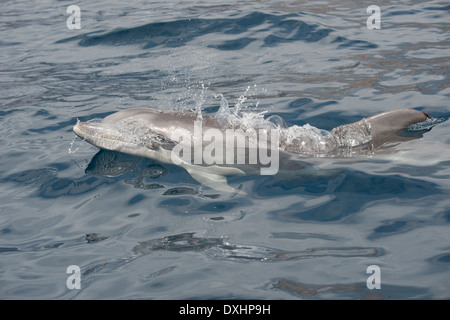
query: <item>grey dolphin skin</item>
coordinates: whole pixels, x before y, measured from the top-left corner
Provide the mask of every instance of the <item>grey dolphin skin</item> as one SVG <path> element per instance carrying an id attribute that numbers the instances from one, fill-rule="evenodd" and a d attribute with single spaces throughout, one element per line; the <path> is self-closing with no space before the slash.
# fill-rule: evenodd
<path id="1" fill-rule="evenodd" d="M 117 112 L 106 117 L 100 122 L 78 122 L 73 128 L 74 133 L 82 139 L 95 146 L 100 148 L 148 158 L 167 164 L 176 164 L 186 169 L 194 179 L 207 186 L 220 191 L 231 192 L 237 191 L 228 185 L 225 176 L 246 174 L 238 165 L 209 163 L 195 163 L 191 161 L 181 160 L 175 163 L 173 151 L 181 141 L 173 137 L 178 137 L 185 141 L 184 135 L 195 135 L 195 122 L 201 120 L 201 129 L 203 133 L 212 130 L 223 133 L 230 128 L 222 124 L 214 115 L 206 114 L 200 115 L 192 112 L 182 111 L 165 111 L 148 108 L 136 108 Z M 361 120 L 357 122 L 337 127 L 330 132 L 321 133 L 318 137 L 320 144 L 308 132 L 306 136 L 302 127 L 294 126 L 286 128 L 277 127 L 277 150 L 282 158 L 286 155 L 313 156 L 327 156 L 334 157 L 343 155 L 343 150 L 351 150 L 351 154 L 358 150 L 373 151 L 387 143 L 409 140 L 396 134 L 400 131 L 416 123 L 422 122 L 432 117 L 423 112 L 411 109 L 399 109 L 378 114 Z M 249 153 L 249 141 L 245 145 L 247 160 Z M 223 139 L 222 143 L 225 149 L 230 146 Z M 321 130 L 311 127 L 316 134 Z M 270 148 L 273 156 L 274 148 L 272 144 Z M 201 141 L 203 148 L 207 141 Z"/>

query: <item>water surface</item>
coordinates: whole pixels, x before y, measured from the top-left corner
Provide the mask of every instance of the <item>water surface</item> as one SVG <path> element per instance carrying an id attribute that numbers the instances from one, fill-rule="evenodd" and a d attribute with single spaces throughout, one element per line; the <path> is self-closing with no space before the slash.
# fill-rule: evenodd
<path id="1" fill-rule="evenodd" d="M 381 10 L 381 30 L 368 30 L 366 7 L 357 2 L 318 2 L 232 1 L 225 4 L 213 1 L 117 2 L 106 1 L 80 2 L 81 30 L 69 30 L 66 25 L 68 2 L 47 1 L 31 7 L 27 1 L 4 1 L 0 21 L 0 155 L 0 298 L 5 299 L 444 299 L 450 298 L 449 265 L 450 184 L 449 83 L 448 63 L 449 43 L 449 5 L 442 1 L 377 2 Z M 441 120 L 432 128 L 419 128 L 421 138 L 406 142 L 385 153 L 349 159 L 308 158 L 306 169 L 265 176 L 232 177 L 228 183 L 245 191 L 246 195 L 228 195 L 201 186 L 182 168 L 94 148 L 74 136 L 72 128 L 76 121 L 102 118 L 114 112 L 133 107 L 191 110 L 201 107 L 206 114 L 218 111 L 222 95 L 231 106 L 240 105 L 243 110 L 278 115 L 292 126 L 308 124 L 326 130 L 378 113 L 399 108 L 415 108 Z M 68 290 L 66 283 L 69 265 L 79 265 L 81 272 L 81 289 Z M 369 289 L 366 285 L 368 266 L 377 264 L 381 271 L 381 289 Z"/>

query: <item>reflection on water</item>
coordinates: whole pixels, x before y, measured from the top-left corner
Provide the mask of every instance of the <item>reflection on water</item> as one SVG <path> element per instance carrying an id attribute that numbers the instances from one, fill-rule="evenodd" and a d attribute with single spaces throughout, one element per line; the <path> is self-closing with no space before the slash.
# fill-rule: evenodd
<path id="1" fill-rule="evenodd" d="M 368 174 L 362 172 L 347 170 L 343 170 L 331 176 L 320 178 L 316 178 L 314 182 L 306 183 L 303 179 L 276 181 L 259 186 L 255 189 L 258 194 L 265 197 L 277 195 L 296 194 L 313 197 L 321 197 L 322 201 L 317 201 L 312 205 L 305 204 L 304 200 L 299 198 L 299 202 L 292 204 L 288 207 L 273 210 L 269 213 L 275 218 L 290 221 L 312 220 L 317 221 L 333 221 L 342 219 L 361 210 L 367 202 L 380 200 L 392 197 L 396 199 L 418 199 L 441 193 L 437 184 L 425 181 L 407 178 L 401 175 L 393 175 L 383 176 Z M 351 201 L 351 195 L 357 196 L 358 200 Z"/>
<path id="2" fill-rule="evenodd" d="M 375 300 L 386 299 L 387 297 L 382 294 L 368 290 L 366 287 L 360 284 L 348 285 L 339 285 L 335 284 L 327 285 L 312 285 L 297 283 L 287 280 L 279 280 L 273 284 L 273 287 L 277 289 L 286 291 L 300 297 L 305 298 L 315 298 L 332 293 L 336 293 L 338 297 L 339 296 L 344 296 L 348 293 L 350 293 L 354 299 Z"/>
<path id="3" fill-rule="evenodd" d="M 296 297 L 305 298 L 311 298 L 315 299 L 319 298 L 328 299 L 337 299 L 335 297 L 351 299 L 376 300 L 390 299 L 393 295 L 397 299 L 404 299 L 407 295 L 403 296 L 402 292 L 408 292 L 408 297 L 414 297 L 417 299 L 425 299 L 429 298 L 429 293 L 425 290 L 411 286 L 388 286 L 384 288 L 383 293 L 368 289 L 364 284 L 331 284 L 317 285 L 298 283 L 284 279 L 276 281 L 273 285 L 274 288 L 285 291 Z"/>
<path id="4" fill-rule="evenodd" d="M 20 192 L 24 197 L 30 194 L 45 198 L 56 198 L 64 195 L 78 195 L 95 190 L 98 186 L 111 183 L 107 178 L 99 177 L 85 176 L 79 179 L 62 178 L 58 177 L 58 171 L 53 168 L 44 168 L 40 169 L 32 169 L 12 174 L 4 178 L 0 179 L 0 182 L 13 182 L 17 184 L 22 185 L 29 189 L 29 193 L 22 191 Z"/>
<path id="5" fill-rule="evenodd" d="M 132 249 L 133 254 L 129 256 L 113 262 L 105 262 L 89 268 L 85 271 L 85 275 L 97 272 L 106 268 L 113 269 L 130 262 L 140 257 L 159 251 L 170 251 L 181 252 L 188 251 L 201 252 L 215 259 L 239 261 L 244 262 L 276 262 L 323 257 L 377 257 L 383 255 L 383 250 L 379 248 L 314 248 L 297 251 L 284 251 L 272 248 L 247 245 L 232 244 L 222 238 L 200 237 L 195 236 L 195 233 L 181 233 L 183 234 L 172 235 L 141 242 Z M 101 236 L 95 233 L 86 235 L 86 241 L 90 244 L 94 244 L 108 239 L 108 237 Z"/>
<path id="6" fill-rule="evenodd" d="M 139 159 L 135 157 L 130 157 L 124 154 L 105 150 L 100 150 L 92 159 L 85 171 L 88 174 L 97 174 L 107 176 L 119 176 L 125 173 L 133 173 L 137 174 L 137 177 L 129 178 L 124 180 L 125 183 L 132 185 L 136 188 L 147 190 L 152 189 L 164 188 L 161 184 L 153 183 L 148 184 L 144 183 L 144 178 L 156 179 L 166 174 L 168 170 L 161 165 L 152 163 L 145 159 Z"/>

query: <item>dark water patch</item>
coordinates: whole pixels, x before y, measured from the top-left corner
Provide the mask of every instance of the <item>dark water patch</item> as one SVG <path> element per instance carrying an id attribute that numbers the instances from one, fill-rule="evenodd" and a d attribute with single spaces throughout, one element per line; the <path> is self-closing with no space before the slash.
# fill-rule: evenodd
<path id="1" fill-rule="evenodd" d="M 0 234 L 5 235 L 10 234 L 12 230 L 9 228 L 4 228 L 0 230 Z"/>
<path id="2" fill-rule="evenodd" d="M 164 192 L 163 195 L 173 196 L 182 195 L 193 195 L 198 194 L 198 190 L 188 187 L 174 187 Z"/>
<path id="3" fill-rule="evenodd" d="M 135 204 L 140 202 L 147 198 L 146 196 L 142 194 L 140 194 L 133 196 L 127 203 L 128 206 L 136 205 Z"/>
<path id="4" fill-rule="evenodd" d="M 418 13 L 420 11 L 416 10 L 408 10 L 410 11 L 402 10 L 397 10 L 399 11 L 394 11 L 388 12 L 385 14 L 382 15 L 385 17 L 393 16 L 404 15 L 414 15 Z"/>
<path id="5" fill-rule="evenodd" d="M 242 220 L 246 216 L 246 212 L 242 210 L 240 210 L 239 213 L 234 212 L 220 215 L 221 216 L 206 217 L 202 218 L 209 221 L 218 222 L 228 222 Z"/>
<path id="6" fill-rule="evenodd" d="M 432 10 L 445 11 L 449 11 L 450 14 L 450 5 L 446 5 L 448 6 L 438 7 L 427 7 L 423 9 L 428 10 Z"/>
<path id="7" fill-rule="evenodd" d="M 448 279 L 448 273 L 450 266 L 450 252 L 448 251 L 448 247 L 447 247 L 443 250 L 443 253 L 437 254 L 427 259 L 426 260 L 426 261 L 429 265 L 429 269 L 427 270 L 429 274 L 437 274 L 443 272 L 444 274 L 444 279 Z M 446 296 L 445 299 L 449 299 L 450 298 L 450 294 L 447 294 L 447 298 Z"/>
<path id="8" fill-rule="evenodd" d="M 450 210 L 448 211 L 447 212 L 443 214 L 444 219 L 448 222 L 450 222 Z"/>
<path id="9" fill-rule="evenodd" d="M 0 247 L 0 254 L 10 252 L 15 252 L 20 250 L 18 248 L 10 247 Z"/>
<path id="10" fill-rule="evenodd" d="M 101 234 L 94 233 L 89 233 L 88 235 L 87 233 L 85 238 L 87 243 L 93 244 L 96 243 L 103 241 L 108 239 L 109 237 L 99 235 Z"/>
<path id="11" fill-rule="evenodd" d="M 67 163 L 53 163 L 49 165 L 52 168 L 54 168 L 59 172 L 66 170 L 70 168 L 70 165 Z"/>
<path id="12" fill-rule="evenodd" d="M 216 221 L 220 221 L 224 220 L 224 217 L 218 216 L 220 217 L 213 217 L 209 218 L 209 220 Z"/>
<path id="13" fill-rule="evenodd" d="M 294 221 L 310 220 L 317 221 L 335 221 L 340 220 L 347 216 L 358 212 L 369 202 L 386 199 L 418 199 L 432 195 L 442 193 L 436 184 L 425 181 L 417 180 L 395 175 L 383 176 L 377 176 L 355 171 L 343 170 L 339 172 L 330 172 L 329 176 L 325 175 L 319 176 L 315 179 L 303 177 L 287 180 L 280 180 L 272 178 L 267 178 L 255 186 L 255 193 L 263 197 L 274 197 L 291 194 L 298 195 L 300 201 L 279 210 L 273 210 L 269 212 L 275 219 Z M 322 201 L 309 204 L 303 200 L 302 196 L 324 196 Z"/>
<path id="14" fill-rule="evenodd" d="M 378 227 L 374 230 L 377 233 L 390 233 L 397 232 L 402 229 L 407 225 L 407 222 L 405 221 L 394 221 L 394 222 Z"/>
<path id="15" fill-rule="evenodd" d="M 2 109 L 3 109 L 1 105 L 0 107 L 0 117 L 4 117 L 16 112 L 20 112 L 24 110 L 21 109 L 17 109 L 1 110 Z"/>
<path id="16" fill-rule="evenodd" d="M 45 249 L 51 249 L 58 248 L 64 245 L 66 243 L 62 242 L 57 242 L 44 246 Z"/>
<path id="17" fill-rule="evenodd" d="M 63 178 L 59 178 L 55 177 L 55 178 L 43 184 L 40 188 L 38 195 L 45 198 L 56 198 L 61 196 L 72 195 L 77 195 L 87 193 L 94 191 L 103 185 L 113 184 L 114 180 L 101 177 L 85 177 L 78 179 Z"/>
<path id="18" fill-rule="evenodd" d="M 209 114 L 216 114 L 217 112 L 220 108 L 220 106 L 218 105 L 216 106 L 206 106 L 203 108 L 202 109 L 202 113 Z"/>
<path id="19" fill-rule="evenodd" d="M 0 39 L 0 46 L 14 46 L 22 44 L 21 42 L 13 42 L 1 41 Z"/>
<path id="20" fill-rule="evenodd" d="M 367 239 L 373 240 L 396 235 L 408 232 L 414 229 L 422 227 L 426 225 L 426 221 L 412 220 L 407 221 L 403 220 L 390 220 L 383 222 L 383 224 L 375 228 L 372 233 L 368 235 Z"/>
<path id="21" fill-rule="evenodd" d="M 413 298 L 418 299 L 429 299 L 431 295 L 429 291 L 426 289 L 410 286 L 397 286 L 383 283 L 382 288 L 378 290 L 369 290 L 365 284 L 358 283 L 350 284 L 340 284 L 330 283 L 319 285 L 316 284 L 300 283 L 285 279 L 274 280 L 273 288 L 287 292 L 297 297 L 305 298 L 320 299 L 325 295 L 329 298 L 338 297 L 339 300 L 345 298 L 350 299 L 374 300 L 395 299 L 409 299 Z"/>
<path id="22" fill-rule="evenodd" d="M 38 109 L 40 110 L 36 111 L 34 115 L 33 116 L 33 117 L 37 117 L 40 116 L 45 117 L 47 118 L 51 116 L 50 112 L 44 109 Z"/>
<path id="23" fill-rule="evenodd" d="M 375 49 L 379 46 L 375 44 L 364 40 L 350 40 L 344 37 L 340 36 L 339 36 L 334 40 L 333 39 L 332 43 L 338 43 L 338 49 L 342 49 L 349 48 L 359 50 Z"/>
<path id="24" fill-rule="evenodd" d="M 299 20 L 297 14 L 277 15 L 258 12 L 254 12 L 241 17 L 237 17 L 222 19 L 186 19 L 164 22 L 151 23 L 141 26 L 121 29 L 98 35 L 86 34 L 81 37 L 73 37 L 57 41 L 61 43 L 80 39 L 79 46 L 110 45 L 114 46 L 129 45 L 142 45 L 145 50 L 156 46 L 177 47 L 182 46 L 196 38 L 208 34 L 222 34 L 239 35 L 245 33 L 251 33 L 252 37 L 245 36 L 238 39 L 228 40 L 220 44 L 210 44 L 216 48 L 222 50 L 237 50 L 243 48 L 256 39 L 255 35 L 259 32 L 263 34 L 269 30 L 273 33 L 267 36 L 261 36 L 265 46 L 274 46 L 287 42 L 299 41 L 316 42 L 328 36 L 333 31 L 329 29 L 322 29 Z M 261 30 L 252 32 L 252 28 L 264 26 Z"/>
<path id="25" fill-rule="evenodd" d="M 34 189 L 34 195 L 45 198 L 55 198 L 68 195 L 76 195 L 90 192 L 102 185 L 114 183 L 111 179 L 100 177 L 85 176 L 79 179 L 63 178 L 58 178 L 56 169 L 45 168 L 40 169 L 32 169 L 12 174 L 4 178 L 0 179 L 0 183 L 12 182 L 24 187 L 28 187 Z"/>
<path id="26" fill-rule="evenodd" d="M 232 50 L 239 50 L 245 48 L 247 45 L 256 40 L 257 39 L 245 37 L 240 39 L 224 41 L 220 44 L 216 45 L 208 45 L 208 47 L 214 48 L 219 50 L 223 50 L 227 51 Z"/>
<path id="27" fill-rule="evenodd" d="M 313 102 L 313 100 L 309 98 L 299 98 L 289 103 L 288 107 L 291 108 L 298 109 L 302 111 L 304 110 L 305 106 L 307 106 Z"/>
<path id="28" fill-rule="evenodd" d="M 450 264 L 450 253 L 447 253 L 443 254 L 433 257 L 433 260 L 437 262 L 446 264 Z"/>
<path id="29" fill-rule="evenodd" d="M 318 28 L 314 25 L 310 25 L 301 21 L 291 20 L 289 21 L 280 22 L 281 30 L 277 32 L 276 31 L 277 35 L 272 34 L 264 38 L 264 42 L 265 46 L 272 47 L 281 44 L 289 42 L 299 41 L 312 42 L 316 42 L 328 36 L 332 31 L 331 29 L 323 29 L 315 30 Z M 291 36 L 293 30 L 297 31 Z"/>

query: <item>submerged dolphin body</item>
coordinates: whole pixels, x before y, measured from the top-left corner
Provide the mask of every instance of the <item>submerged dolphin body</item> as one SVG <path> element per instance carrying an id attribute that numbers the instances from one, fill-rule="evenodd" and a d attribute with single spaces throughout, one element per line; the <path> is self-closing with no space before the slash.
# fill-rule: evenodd
<path id="1" fill-rule="evenodd" d="M 75 134 L 92 145 L 100 148 L 153 159 L 163 163 L 174 164 L 173 148 L 187 140 L 183 136 L 195 134 L 194 122 L 201 120 L 203 133 L 209 130 L 216 132 L 224 132 L 231 127 L 236 126 L 225 123 L 215 116 L 207 114 L 199 115 L 191 112 L 167 111 L 139 108 L 120 111 L 106 117 L 100 122 L 79 122 L 72 128 Z M 277 152 L 280 151 L 281 158 L 291 155 L 295 155 L 311 157 L 318 156 L 348 156 L 357 151 L 373 151 L 387 143 L 412 139 L 396 135 L 399 131 L 412 125 L 426 120 L 431 117 L 420 111 L 409 109 L 399 109 L 378 114 L 360 121 L 335 128 L 331 132 L 323 131 L 310 126 L 306 128 L 297 126 L 287 127 L 275 127 L 267 122 L 267 127 L 276 130 L 277 136 Z M 216 164 L 195 164 L 191 161 L 182 160 L 176 157 L 176 164 L 186 169 L 194 179 L 207 186 L 219 191 L 236 192 L 236 190 L 227 184 L 226 176 L 245 174 L 241 166 Z M 249 141 L 245 146 L 247 160 L 249 156 Z M 225 149 L 229 146 L 222 140 Z M 274 147 L 269 148 L 273 155 Z M 202 141 L 203 148 L 207 142 Z"/>

